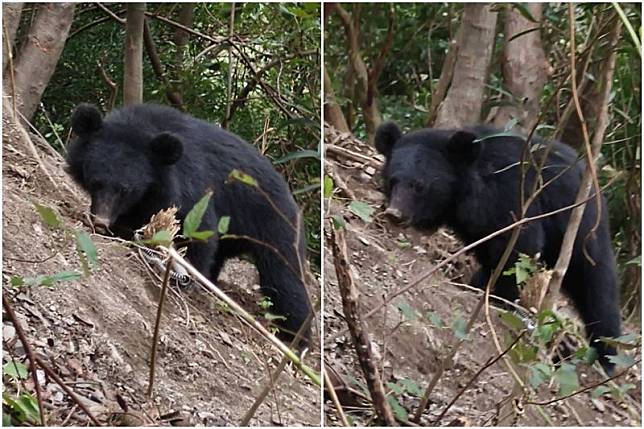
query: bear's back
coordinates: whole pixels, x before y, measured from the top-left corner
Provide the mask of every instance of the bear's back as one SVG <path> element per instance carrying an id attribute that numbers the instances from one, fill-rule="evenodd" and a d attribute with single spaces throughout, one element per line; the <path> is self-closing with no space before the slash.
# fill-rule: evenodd
<path id="1" fill-rule="evenodd" d="M 170 107 L 153 104 L 138 104 L 124 107 L 113 112 L 105 118 L 105 126 L 115 131 L 119 129 L 135 130 L 150 135 L 156 135 L 163 132 L 169 132 L 181 137 L 188 149 L 192 146 L 200 146 L 206 149 L 212 142 L 223 142 L 239 144 L 244 147 L 250 145 L 237 136 L 215 125 L 182 112 Z"/>

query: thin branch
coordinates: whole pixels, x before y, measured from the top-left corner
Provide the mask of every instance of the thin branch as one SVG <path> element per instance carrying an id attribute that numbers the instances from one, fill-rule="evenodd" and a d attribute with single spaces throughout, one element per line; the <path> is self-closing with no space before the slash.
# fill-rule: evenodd
<path id="1" fill-rule="evenodd" d="M 173 248 L 168 248 L 167 250 L 172 258 L 186 269 L 192 277 L 229 306 L 229 307 L 265 338 L 281 353 L 289 358 L 297 368 L 303 372 L 312 382 L 321 387 L 321 380 L 319 375 L 312 369 L 303 363 L 300 358 L 281 341 L 266 329 L 263 325 L 258 322 L 245 310 L 195 268 L 187 261 Z"/>
<path id="2" fill-rule="evenodd" d="M 24 331 L 7 297 L 7 293 L 3 291 L 2 296 L 3 305 L 8 316 L 11 321 L 20 340 L 25 350 L 29 363 L 32 381 L 34 384 L 34 388 L 36 392 L 40 418 L 40 422 L 42 426 L 47 426 L 46 418 L 44 412 L 43 401 L 39 382 L 37 376 L 36 360 L 30 344 L 27 339 Z"/>
<path id="3" fill-rule="evenodd" d="M 322 369 L 324 380 L 326 386 L 326 390 L 329 394 L 336 410 L 344 427 L 351 427 L 343 410 L 340 402 L 336 393 L 333 385 L 326 370 L 325 365 L 323 365 Z"/>
<path id="4" fill-rule="evenodd" d="M 166 295 L 167 293 L 172 265 L 172 258 L 168 258 L 166 263 L 165 272 L 162 285 L 157 312 L 152 343 L 152 347 L 150 361 L 149 381 L 147 393 L 148 398 L 151 398 L 153 389 L 155 372 L 158 343 L 161 321 L 161 317 Z"/>
<path id="5" fill-rule="evenodd" d="M 97 2 L 96 5 L 110 16 L 111 18 L 124 25 L 126 24 L 126 19 L 120 17 L 114 13 L 108 8 L 101 3 Z"/>
<path id="6" fill-rule="evenodd" d="M 102 426 L 95 416 L 94 416 L 80 399 L 64 382 L 56 373 L 52 370 L 37 356 L 34 356 L 37 363 L 45 373 L 57 383 L 84 412 L 96 426 Z"/>
<path id="7" fill-rule="evenodd" d="M 173 88 L 171 84 L 165 75 L 157 50 L 148 25 L 147 19 L 144 19 L 144 45 L 149 58 L 156 76 L 162 83 L 165 88 L 166 95 L 171 104 L 183 111 L 185 110 L 181 96 Z"/>
<path id="8" fill-rule="evenodd" d="M 523 330 L 517 338 L 500 354 L 495 357 L 489 359 L 474 375 L 466 384 L 453 398 L 440 414 L 434 421 L 434 423 L 439 423 L 448 411 L 454 404 L 465 392 L 481 374 L 481 373 L 494 364 L 512 349 L 518 342 L 526 333 L 528 331 Z"/>
<path id="9" fill-rule="evenodd" d="M 630 366 L 626 368 L 617 374 L 603 380 L 594 383 L 590 385 L 564 396 L 550 400 L 546 401 L 526 401 L 525 404 L 537 405 L 544 406 L 567 399 L 585 392 L 614 380 L 622 376 L 627 373 L 630 369 L 634 367 L 641 362 L 641 359 L 638 359 Z"/>
<path id="10" fill-rule="evenodd" d="M 289 361 L 288 356 L 283 356 L 282 359 L 273 373 L 268 375 L 270 376 L 269 381 L 264 387 L 261 393 L 257 397 L 255 401 L 242 418 L 239 425 L 241 427 L 245 427 L 249 426 L 250 421 L 261 404 L 271 391 L 276 384 L 281 374 Z M 292 349 L 297 349 L 299 343 L 302 338 L 303 332 L 312 320 L 314 314 L 312 311 L 307 317 L 300 327 L 297 333 L 291 342 L 289 346 Z"/>

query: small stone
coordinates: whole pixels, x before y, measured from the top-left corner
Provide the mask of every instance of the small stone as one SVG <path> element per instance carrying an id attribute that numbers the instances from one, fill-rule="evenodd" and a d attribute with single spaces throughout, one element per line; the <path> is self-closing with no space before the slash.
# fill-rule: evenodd
<path id="1" fill-rule="evenodd" d="M 605 406 L 602 401 L 598 400 L 600 399 L 592 398 L 591 401 L 597 410 L 602 413 L 605 411 Z"/>

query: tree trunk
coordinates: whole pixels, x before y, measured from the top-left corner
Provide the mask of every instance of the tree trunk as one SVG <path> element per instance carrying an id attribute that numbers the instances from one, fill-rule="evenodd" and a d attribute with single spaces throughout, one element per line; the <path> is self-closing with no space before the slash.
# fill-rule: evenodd
<path id="1" fill-rule="evenodd" d="M 38 5 L 37 13 L 21 46 L 14 65 L 15 93 L 18 109 L 29 121 L 39 105 L 42 95 L 54 71 L 61 54 L 72 23 L 75 3 L 46 3 Z M 13 90 L 7 73 L 4 78 L 4 87 L 9 91 Z"/>
<path id="2" fill-rule="evenodd" d="M 461 126 L 478 122 L 480 118 L 481 110 L 491 57 L 493 51 L 497 13 L 492 11 L 489 4 L 470 3 L 465 5 L 461 24 L 462 28 L 459 32 L 458 47 L 451 85 L 444 100 L 439 108 L 435 125 L 446 128 Z"/>
<path id="3" fill-rule="evenodd" d="M 182 4 L 177 18 L 179 23 L 186 27 L 191 28 L 193 23 L 194 15 L 194 10 L 196 3 L 187 2 Z M 183 49 L 187 44 L 189 40 L 190 34 L 184 30 L 180 28 L 176 28 L 174 34 L 174 39 L 175 45 L 177 49 L 178 54 L 181 55 Z"/>
<path id="4" fill-rule="evenodd" d="M 376 130 L 382 120 L 378 105 L 377 94 L 377 81 L 383 66 L 384 60 L 390 49 L 393 41 L 394 14 L 391 5 L 388 14 L 388 30 L 380 50 L 379 56 L 374 61 L 374 66 L 369 70 L 360 52 L 360 30 L 355 19 L 337 2 L 330 5 L 340 19 L 345 31 L 347 42 L 347 51 L 349 62 L 355 77 L 356 91 L 361 106 L 367 134 L 367 143 L 373 146 Z"/>
<path id="5" fill-rule="evenodd" d="M 331 81 L 325 67 L 323 65 L 324 83 L 324 120 L 338 130 L 342 132 L 350 132 L 350 130 L 340 107 L 337 105 Z"/>
<path id="6" fill-rule="evenodd" d="M 21 14 L 24 3 L 2 3 L 3 29 L 2 38 L 5 42 L 2 47 L 3 53 L 3 66 L 2 64 L 3 71 L 6 67 L 9 59 L 9 54 L 13 52 L 13 49 L 17 32 L 19 26 Z"/>
<path id="7" fill-rule="evenodd" d="M 125 105 L 141 103 L 143 100 L 143 71 L 142 62 L 144 31 L 145 7 L 146 3 L 129 3 L 127 6 L 127 13 L 126 32 L 124 52 L 124 78 L 123 87 L 124 97 L 123 102 Z"/>
<path id="8" fill-rule="evenodd" d="M 180 106 L 175 102 L 171 100 L 171 104 L 175 107 L 179 108 L 183 108 L 183 103 L 182 96 L 183 90 L 180 79 L 181 72 L 184 62 L 184 55 L 185 47 L 188 43 L 190 39 L 190 33 L 182 29 L 177 27 L 174 33 L 174 41 L 176 48 L 176 52 L 174 64 L 169 67 L 169 87 L 167 88 L 168 94 L 172 94 L 172 99 L 181 100 Z M 183 26 L 188 28 L 192 28 L 194 20 L 194 11 L 197 3 L 182 3 L 177 19 L 177 22 Z"/>
<path id="9" fill-rule="evenodd" d="M 539 27 L 539 23 L 535 23 L 525 18 L 513 7 L 506 5 L 504 61 L 502 65 L 504 86 L 514 97 L 512 105 L 501 106 L 496 113 L 492 121 L 496 126 L 504 127 L 511 119 L 517 119 L 519 128 L 525 131 L 530 131 L 536 125 L 540 109 L 539 98 L 549 74 L 550 67 L 543 48 L 539 29 L 524 34 L 511 40 L 515 36 L 523 32 Z M 539 22 L 542 18 L 542 3 L 530 3 L 525 5 L 532 16 Z"/>

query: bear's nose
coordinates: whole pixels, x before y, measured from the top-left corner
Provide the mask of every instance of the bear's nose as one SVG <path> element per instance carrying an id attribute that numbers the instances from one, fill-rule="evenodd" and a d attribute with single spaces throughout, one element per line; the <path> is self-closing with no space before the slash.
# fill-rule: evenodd
<path id="1" fill-rule="evenodd" d="M 397 221 L 403 220 L 402 219 L 402 212 L 398 209 L 393 207 L 389 207 L 384 211 L 385 215 Z"/>
<path id="2" fill-rule="evenodd" d="M 94 215 L 92 217 L 93 224 L 96 231 L 100 233 L 108 233 L 109 231 L 110 222 L 109 219 L 102 217 Z"/>

